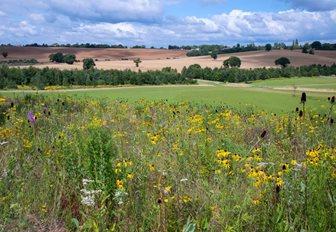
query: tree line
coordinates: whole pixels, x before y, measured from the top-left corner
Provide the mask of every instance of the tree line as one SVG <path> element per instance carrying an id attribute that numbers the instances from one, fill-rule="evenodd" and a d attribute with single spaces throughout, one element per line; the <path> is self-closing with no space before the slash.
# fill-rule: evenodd
<path id="1" fill-rule="evenodd" d="M 197 64 L 192 65 L 188 67 L 184 67 L 181 73 L 178 73 L 176 69 L 169 68 L 165 68 L 159 71 L 136 72 L 129 70 L 119 71 L 121 70 L 100 70 L 91 68 L 87 70 L 62 70 L 50 68 L 46 68 L 40 69 L 32 67 L 26 68 L 10 68 L 5 65 L 0 66 L 0 89 L 15 88 L 19 85 L 23 85 L 34 86 L 39 89 L 44 89 L 45 86 L 53 86 L 57 85 L 61 86 L 80 85 L 94 86 L 99 85 L 151 85 L 174 84 L 194 84 L 196 79 L 201 79 L 214 81 L 238 83 L 239 82 L 250 82 L 256 80 L 261 80 L 285 77 L 302 77 L 325 76 L 336 75 L 336 63 L 330 66 L 322 65 L 315 65 L 296 67 L 272 68 L 240 69 L 235 66 L 227 65 L 220 68 L 203 68 Z M 239 62 L 233 60 L 230 62 Z"/>
<path id="2" fill-rule="evenodd" d="M 192 65 L 187 68 L 183 68 L 182 72 L 182 76 L 188 79 L 200 79 L 223 82 L 228 82 L 235 83 L 244 82 L 248 83 L 252 81 L 258 80 L 262 80 L 274 78 L 278 78 L 285 77 L 283 78 L 298 77 L 308 77 L 325 76 L 329 76 L 336 75 L 336 63 L 330 66 L 322 65 L 313 65 L 297 67 L 285 66 L 281 66 L 284 68 L 266 68 L 244 69 L 238 69 L 239 62 L 237 59 L 238 64 L 236 64 L 237 66 L 231 68 L 227 67 L 216 68 L 212 69 L 207 67 L 208 68 L 203 68 L 197 64 Z M 276 61 L 279 62 L 279 59 Z"/>
<path id="3" fill-rule="evenodd" d="M 11 89 L 16 88 L 20 85 L 26 85 L 35 87 L 39 89 L 43 89 L 47 86 L 60 86 L 83 85 L 87 86 L 108 85 L 152 85 L 175 84 L 192 84 L 196 83 L 194 79 L 187 78 L 179 73 L 175 69 L 165 68 L 160 71 L 151 71 L 141 72 L 143 71 L 136 72 L 129 70 L 119 71 L 121 70 L 100 70 L 91 68 L 87 70 L 61 70 L 53 68 L 45 68 L 41 69 L 32 67 L 26 68 L 10 68 L 3 64 L 0 68 L 0 76 L 1 80 L 0 85 L 0 89 Z"/>
<path id="4" fill-rule="evenodd" d="M 269 44 L 261 45 L 258 46 L 253 43 L 245 45 L 237 44 L 231 47 L 223 45 L 210 45 L 190 46 L 191 50 L 187 54 L 187 56 L 205 56 L 210 55 L 214 53 L 219 54 L 226 54 L 242 52 L 255 51 L 265 50 L 267 51 L 283 49 L 295 50 L 296 49 L 302 49 L 302 53 L 308 53 L 313 55 L 315 50 L 336 50 L 336 44 L 326 43 L 322 43 L 319 41 L 315 41 L 311 43 L 306 43 L 302 45 L 296 39 L 290 47 L 284 43 L 274 43 L 273 45 Z"/>

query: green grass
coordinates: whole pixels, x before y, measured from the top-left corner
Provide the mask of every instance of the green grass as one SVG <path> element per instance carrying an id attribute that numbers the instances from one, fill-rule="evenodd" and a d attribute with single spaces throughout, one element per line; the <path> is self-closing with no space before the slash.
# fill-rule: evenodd
<path id="1" fill-rule="evenodd" d="M 334 89 L 336 92 L 336 78 L 334 77 L 307 77 L 301 78 L 303 77 L 299 78 L 282 78 L 278 79 L 260 80 L 253 83 L 252 86 L 257 87 L 291 87 L 291 89 L 294 85 L 298 87 L 305 88 L 327 89 Z"/>
<path id="2" fill-rule="evenodd" d="M 157 100 L 166 99 L 171 102 L 176 102 L 185 101 L 203 104 L 217 105 L 227 105 L 242 110 L 254 108 L 254 109 L 263 110 L 276 113 L 289 112 L 295 109 L 300 104 L 300 92 L 294 97 L 291 92 L 265 90 L 250 88 L 236 88 L 221 86 L 188 86 L 142 87 L 126 88 L 98 89 L 79 91 L 55 92 L 39 92 L 50 96 L 57 97 L 60 95 L 68 95 L 80 98 L 97 98 L 120 99 L 125 99 L 133 102 L 139 99 Z M 312 110 L 318 110 L 323 109 L 327 102 L 326 99 L 330 94 L 320 93 L 308 93 L 308 99 L 307 106 Z M 0 94 L 8 96 L 18 96 L 26 93 L 24 92 L 0 92 Z"/>
<path id="3" fill-rule="evenodd" d="M 61 97 L 58 102 L 55 98 L 30 95 L 22 99 L 0 101 L 0 203 L 0 231 L 76 231 L 80 232 L 99 231 L 163 231 L 202 231 L 206 232 L 227 231 L 319 231 L 335 231 L 336 225 L 335 195 L 336 191 L 336 126 L 326 117 L 307 111 L 300 117 L 297 113 L 279 114 L 242 112 L 218 107 L 190 104 L 170 104 L 163 101 L 140 101 L 133 103 L 95 99 Z M 158 88 L 154 95 L 152 88 L 141 88 L 133 90 L 146 96 L 151 92 L 151 97 L 156 97 L 166 91 L 175 91 L 179 88 Z M 255 100 L 273 97 L 267 105 L 278 105 L 271 101 L 287 95 L 256 94 L 245 90 L 245 95 Z M 205 97 L 217 89 L 202 88 L 198 90 L 194 87 L 200 98 Z M 222 89 L 226 95 L 231 93 L 231 98 L 239 96 L 239 89 Z M 183 96 L 186 87 L 181 90 Z M 335 112 L 329 115 L 334 118 Z"/>

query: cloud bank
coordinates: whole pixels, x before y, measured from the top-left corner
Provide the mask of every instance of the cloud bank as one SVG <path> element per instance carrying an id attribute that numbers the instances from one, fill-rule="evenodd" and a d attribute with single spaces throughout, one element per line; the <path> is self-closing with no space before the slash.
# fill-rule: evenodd
<path id="1" fill-rule="evenodd" d="M 305 7 L 295 8 L 291 10 L 275 12 L 259 12 L 236 10 L 231 10 L 230 12 L 202 17 L 192 15 L 185 17 L 166 17 L 163 10 L 171 4 L 179 4 L 176 0 L 165 1 L 157 0 L 127 0 L 123 1 L 111 0 L 74 0 L 70 1 L 62 0 L 52 0 L 46 1 L 34 0 L 20 0 L 16 1 L 0 0 L 0 19 L 2 23 L 0 27 L 0 43 L 7 43 L 20 44 L 37 42 L 42 43 L 107 43 L 112 44 L 121 43 L 127 45 L 141 44 L 159 46 L 164 46 L 170 44 L 194 44 L 209 43 L 232 44 L 236 42 L 261 42 L 290 41 L 297 38 L 302 41 L 319 40 L 336 40 L 336 10 L 334 1 L 320 0 L 318 5 L 313 1 L 294 0 L 290 1 L 293 6 L 299 5 Z M 213 0 L 199 0 L 205 2 L 213 2 Z"/>

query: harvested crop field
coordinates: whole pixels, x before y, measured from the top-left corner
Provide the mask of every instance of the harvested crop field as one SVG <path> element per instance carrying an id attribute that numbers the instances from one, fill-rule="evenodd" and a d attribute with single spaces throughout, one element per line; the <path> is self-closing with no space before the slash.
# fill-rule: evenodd
<path id="1" fill-rule="evenodd" d="M 34 58 L 41 62 L 49 62 L 49 56 L 51 53 L 55 53 L 59 52 L 67 54 L 72 53 L 76 55 L 77 59 L 81 60 L 85 58 L 92 58 L 100 60 L 108 59 L 112 60 L 131 59 L 140 57 L 142 60 L 149 59 L 162 59 L 178 57 L 184 57 L 187 51 L 178 50 L 154 49 L 130 49 L 108 48 L 78 48 L 56 47 L 9 47 L 5 49 L 9 52 L 7 59 L 27 59 Z M 4 58 L 0 57 L 0 61 Z"/>
<path id="2" fill-rule="evenodd" d="M 133 63 L 133 59 L 138 57 L 142 60 L 139 69 L 144 70 L 159 70 L 165 67 L 171 67 L 181 71 L 185 66 L 189 66 L 193 64 L 198 64 L 204 67 L 208 67 L 213 68 L 222 66 L 224 60 L 231 56 L 238 56 L 242 61 L 242 68 L 274 67 L 274 61 L 278 58 L 283 56 L 289 58 L 293 66 L 311 65 L 312 64 L 331 65 L 336 62 L 336 51 L 316 51 L 315 55 L 304 54 L 299 50 L 292 51 L 288 50 L 276 50 L 269 52 L 261 51 L 245 52 L 230 54 L 220 55 L 217 60 L 210 59 L 210 56 L 186 57 L 186 51 L 180 50 L 152 49 L 118 49 L 76 48 L 43 48 L 21 47 L 12 47 L 8 49 L 9 55 L 8 59 L 25 59 L 36 58 L 41 64 L 35 65 L 38 67 L 50 67 L 64 69 L 81 69 L 83 63 L 79 62 L 72 65 L 52 63 L 48 62 L 48 56 L 52 53 L 58 52 L 67 53 L 74 53 L 79 61 L 85 58 L 91 58 L 95 59 L 96 67 L 100 69 L 117 69 L 121 70 L 130 69 L 135 71 L 138 70 Z"/>

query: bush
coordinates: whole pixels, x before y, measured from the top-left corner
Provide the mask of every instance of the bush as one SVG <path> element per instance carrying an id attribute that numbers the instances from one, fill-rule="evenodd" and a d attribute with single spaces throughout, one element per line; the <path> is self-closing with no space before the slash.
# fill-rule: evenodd
<path id="1" fill-rule="evenodd" d="M 33 65 L 38 63 L 39 62 L 35 59 L 21 59 L 17 60 L 6 60 L 0 61 L 0 65 L 3 64 L 5 64 L 11 66 L 29 65 Z"/>
<path id="2" fill-rule="evenodd" d="M 280 65 L 284 68 L 286 67 L 291 63 L 289 59 L 285 57 L 282 57 L 280 58 L 275 61 L 275 65 Z"/>
<path id="3" fill-rule="evenodd" d="M 84 70 L 88 70 L 94 68 L 95 65 L 96 67 L 94 60 L 91 58 L 86 58 L 88 59 L 84 59 L 83 62 L 83 68 Z"/>
<path id="4" fill-rule="evenodd" d="M 321 42 L 317 41 L 315 41 L 311 44 L 311 48 L 318 50 L 319 50 L 323 47 L 322 46 Z"/>
<path id="5" fill-rule="evenodd" d="M 231 56 L 231 57 L 223 62 L 224 67 L 239 67 L 241 66 L 241 62 L 240 58 L 233 56 Z"/>
<path id="6" fill-rule="evenodd" d="M 64 62 L 68 64 L 73 64 L 76 60 L 76 56 L 73 54 L 68 54 L 64 56 Z"/>
<path id="7" fill-rule="evenodd" d="M 218 57 L 218 52 L 216 51 L 212 51 L 211 56 L 212 59 L 216 60 Z"/>
<path id="8" fill-rule="evenodd" d="M 6 57 L 7 59 L 8 53 L 7 51 L 3 51 L 2 54 L 2 55 L 5 59 Z"/>
<path id="9" fill-rule="evenodd" d="M 64 57 L 63 53 L 53 53 L 55 54 L 51 54 L 49 57 L 50 61 L 52 62 L 63 63 L 64 61 Z"/>
<path id="10" fill-rule="evenodd" d="M 137 58 L 132 61 L 135 63 L 136 67 L 139 67 L 139 64 L 142 62 L 140 58 Z"/>
<path id="11" fill-rule="evenodd" d="M 269 52 L 270 51 L 272 50 L 272 45 L 270 44 L 266 44 L 265 46 L 265 50 Z"/>

